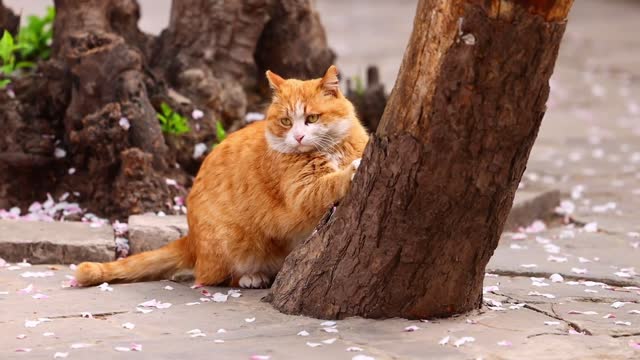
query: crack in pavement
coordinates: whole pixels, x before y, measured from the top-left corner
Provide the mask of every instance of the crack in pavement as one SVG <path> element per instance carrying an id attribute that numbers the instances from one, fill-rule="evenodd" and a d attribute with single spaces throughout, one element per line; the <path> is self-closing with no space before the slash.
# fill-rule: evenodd
<path id="1" fill-rule="evenodd" d="M 531 310 L 561 321 L 565 323 L 574 330 L 581 333 L 591 336 L 592 332 L 569 320 L 566 320 L 556 313 L 553 307 L 554 304 L 550 304 L 553 313 L 544 310 L 531 305 L 514 297 L 496 292 L 491 292 L 495 294 L 503 296 L 518 303 L 523 303 L 525 304 L 523 308 Z"/>
<path id="2" fill-rule="evenodd" d="M 614 338 L 629 337 L 636 336 L 640 336 L 640 332 L 637 332 L 633 333 L 627 333 L 621 334 L 609 335 Z"/>
<path id="3" fill-rule="evenodd" d="M 540 336 L 549 335 L 566 336 L 568 336 L 568 334 L 562 333 L 542 332 L 544 333 L 540 333 L 529 335 L 526 337 L 527 339 Z"/>
<path id="4" fill-rule="evenodd" d="M 564 279 L 576 281 L 584 280 L 588 281 L 599 282 L 610 286 L 617 287 L 640 286 L 640 285 L 634 281 L 620 280 L 587 276 L 578 276 L 569 274 L 559 273 Z M 490 269 L 486 269 L 487 273 L 495 274 L 500 276 L 515 277 L 541 277 L 548 278 L 555 272 L 533 271 L 520 271 L 512 270 Z"/>
<path id="5" fill-rule="evenodd" d="M 93 314 L 88 318 L 103 319 L 115 315 L 128 313 L 131 311 L 114 311 L 110 312 L 105 312 Z M 79 318 L 86 318 L 88 317 L 81 315 L 83 314 L 75 314 L 71 315 L 65 315 L 45 317 L 51 319 L 58 319 Z"/>
<path id="6" fill-rule="evenodd" d="M 617 298 L 613 298 L 605 297 L 601 298 L 587 297 L 574 297 L 568 296 L 567 299 L 572 300 L 579 302 L 601 303 L 607 304 L 609 303 L 613 303 L 621 300 Z M 628 299 L 630 300 L 625 300 L 622 302 L 627 303 L 640 304 L 640 301 L 634 300 Z"/>

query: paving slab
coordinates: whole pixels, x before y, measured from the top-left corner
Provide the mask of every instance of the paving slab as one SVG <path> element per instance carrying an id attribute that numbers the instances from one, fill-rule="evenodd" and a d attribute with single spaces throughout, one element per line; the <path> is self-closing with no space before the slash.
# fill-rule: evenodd
<path id="1" fill-rule="evenodd" d="M 569 279 L 583 279 L 603 282 L 614 285 L 640 286 L 640 249 L 635 248 L 629 238 L 623 235 L 608 234 L 601 232 L 587 232 L 582 228 L 567 226 L 529 234 L 519 233 L 504 233 L 496 250 L 488 265 L 488 272 L 526 276 L 540 276 L 547 277 L 556 272 Z"/>
<path id="2" fill-rule="evenodd" d="M 20 276 L 21 270 L 0 269 L 0 306 L 11 311 L 0 313 L 0 324 L 3 335 L 0 339 L 0 359 L 51 359 L 56 352 L 67 352 L 69 358 L 116 359 L 174 359 L 178 358 L 201 359 L 250 359 L 254 355 L 264 355 L 276 359 L 350 359 L 359 354 L 381 359 L 469 359 L 481 357 L 485 359 L 624 359 L 639 355 L 627 342 L 636 336 L 614 337 L 605 327 L 615 328 L 609 320 L 583 326 L 597 326 L 593 336 L 569 335 L 571 328 L 564 320 L 555 325 L 545 325 L 545 321 L 558 321 L 545 313 L 525 308 L 510 311 L 507 306 L 523 302 L 510 289 L 511 279 L 487 276 L 485 283 L 490 286 L 500 282 L 500 291 L 506 295 L 490 294 L 486 296 L 505 300 L 505 311 L 495 311 L 487 308 L 450 319 L 435 319 L 425 322 L 400 319 L 376 320 L 352 318 L 323 325 L 323 320 L 281 314 L 262 300 L 269 290 L 242 290 L 239 298 L 230 297 L 224 302 L 202 301 L 213 297 L 203 295 L 202 291 L 228 293 L 228 288 L 212 287 L 193 289 L 186 284 L 167 281 L 114 285 L 103 291 L 99 288 L 61 288 L 62 284 L 72 272 L 68 267 L 29 266 L 31 272 L 53 271 L 53 276 L 38 278 L 24 278 Z M 136 310 L 138 304 L 153 299 L 173 305 L 144 314 Z M 116 347 L 130 348 L 132 344 L 139 344 L 143 351 L 134 353 L 116 351 Z M 475 341 L 456 347 L 454 342 L 465 337 L 472 337 Z M 524 287 L 527 279 L 513 281 L 513 287 Z M 37 324 L 24 322 L 41 318 L 51 319 Z M 32 349 L 28 354 L 18 353 L 15 349 Z M 448 335 L 450 341 L 445 345 L 437 344 Z M 533 304 L 538 307 L 558 305 L 555 303 Z M 47 298 L 34 298 L 34 294 L 44 294 Z M 404 330 L 410 326 L 418 327 L 412 332 Z M 33 285 L 31 292 L 19 291 Z M 305 330 L 309 336 L 296 335 Z M 348 352 L 355 347 L 363 351 Z M 558 299 L 561 305 L 569 299 Z"/>
<path id="3" fill-rule="evenodd" d="M 158 216 L 154 214 L 145 214 L 143 215 L 134 215 L 129 217 L 128 222 L 130 252 L 133 254 L 156 249 L 187 234 L 188 232 L 188 226 L 186 216 Z"/>
<path id="4" fill-rule="evenodd" d="M 580 329 L 586 329 L 591 335 L 607 335 L 615 337 L 625 337 L 640 333 L 640 288 L 632 289 L 627 289 L 589 281 L 578 281 L 566 280 L 562 282 L 553 282 L 549 279 L 500 276 L 496 278 L 486 278 L 485 285 L 492 284 L 498 288 L 485 295 L 485 299 L 490 298 L 501 301 L 505 304 L 524 303 L 527 307 L 547 313 L 552 316 L 562 319 L 568 325 L 574 324 Z"/>
<path id="5" fill-rule="evenodd" d="M 88 224 L 77 222 L 34 222 L 14 220 L 0 220 L 0 258 L 15 262 L 25 259 L 31 263 L 37 264 L 48 263 L 69 264 L 84 261 L 111 261 L 115 259 L 115 250 L 114 233 L 110 226 L 92 227 Z"/>

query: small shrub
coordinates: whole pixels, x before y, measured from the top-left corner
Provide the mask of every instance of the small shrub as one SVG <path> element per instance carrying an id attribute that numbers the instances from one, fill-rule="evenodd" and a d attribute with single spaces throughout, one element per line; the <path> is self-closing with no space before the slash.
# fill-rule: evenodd
<path id="1" fill-rule="evenodd" d="M 226 139 L 227 135 L 225 130 L 221 122 L 217 120 L 216 125 L 216 134 L 218 143 L 219 143 Z"/>
<path id="2" fill-rule="evenodd" d="M 360 76 L 356 76 L 353 78 L 355 85 L 355 89 L 354 89 L 356 94 L 361 97 L 363 96 L 365 92 L 365 88 L 364 83 L 361 77 Z"/>
<path id="3" fill-rule="evenodd" d="M 223 126 L 221 121 L 217 121 L 216 124 L 216 138 L 217 136 L 216 142 L 212 145 L 211 149 L 213 149 L 225 139 L 226 139 L 227 135 L 226 131 Z"/>
<path id="4" fill-rule="evenodd" d="M 49 58 L 51 53 L 51 46 L 53 35 L 53 23 L 55 16 L 55 9 L 49 6 L 46 13 L 43 17 L 31 16 L 27 17 L 27 24 L 19 30 L 17 39 L 20 46 L 20 55 L 21 59 L 30 61 L 45 60 Z"/>
<path id="5" fill-rule="evenodd" d="M 157 117 L 161 125 L 161 130 L 165 133 L 176 135 L 181 135 L 186 133 L 190 131 L 187 119 L 183 116 L 176 112 L 167 104 L 163 102 L 161 105 L 161 112 L 157 113 Z"/>
<path id="6" fill-rule="evenodd" d="M 32 63 L 28 62 L 17 62 L 15 54 L 22 46 L 15 44 L 13 36 L 9 32 L 5 30 L 2 37 L 0 40 L 0 61 L 2 65 L 0 67 L 0 73 L 7 77 L 15 73 L 19 69 L 32 66 Z M 9 79 L 2 79 L 0 82 L 0 88 L 3 88 L 12 81 Z"/>

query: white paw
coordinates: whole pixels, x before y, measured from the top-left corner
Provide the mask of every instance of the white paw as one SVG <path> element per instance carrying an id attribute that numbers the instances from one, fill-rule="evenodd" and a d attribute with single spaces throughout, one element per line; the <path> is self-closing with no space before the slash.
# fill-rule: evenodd
<path id="1" fill-rule="evenodd" d="M 269 277 L 264 274 L 260 273 L 253 274 L 247 274 L 242 276 L 239 281 L 239 286 L 243 288 L 252 288 L 256 289 L 263 288 L 267 288 L 270 283 Z"/>
<path id="2" fill-rule="evenodd" d="M 359 158 L 352 161 L 351 165 L 353 169 L 353 173 L 351 177 L 351 180 L 353 180 L 355 173 L 359 167 L 361 163 L 362 158 Z"/>

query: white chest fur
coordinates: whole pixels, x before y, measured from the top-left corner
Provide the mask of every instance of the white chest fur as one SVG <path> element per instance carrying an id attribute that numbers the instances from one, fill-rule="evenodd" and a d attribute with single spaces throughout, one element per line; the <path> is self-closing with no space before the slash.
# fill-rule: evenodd
<path id="1" fill-rule="evenodd" d="M 342 166 L 342 164 L 344 160 L 344 155 L 343 153 L 339 151 L 334 151 L 336 152 L 329 153 L 325 155 L 325 156 L 329 163 L 335 170 L 339 170 Z"/>

